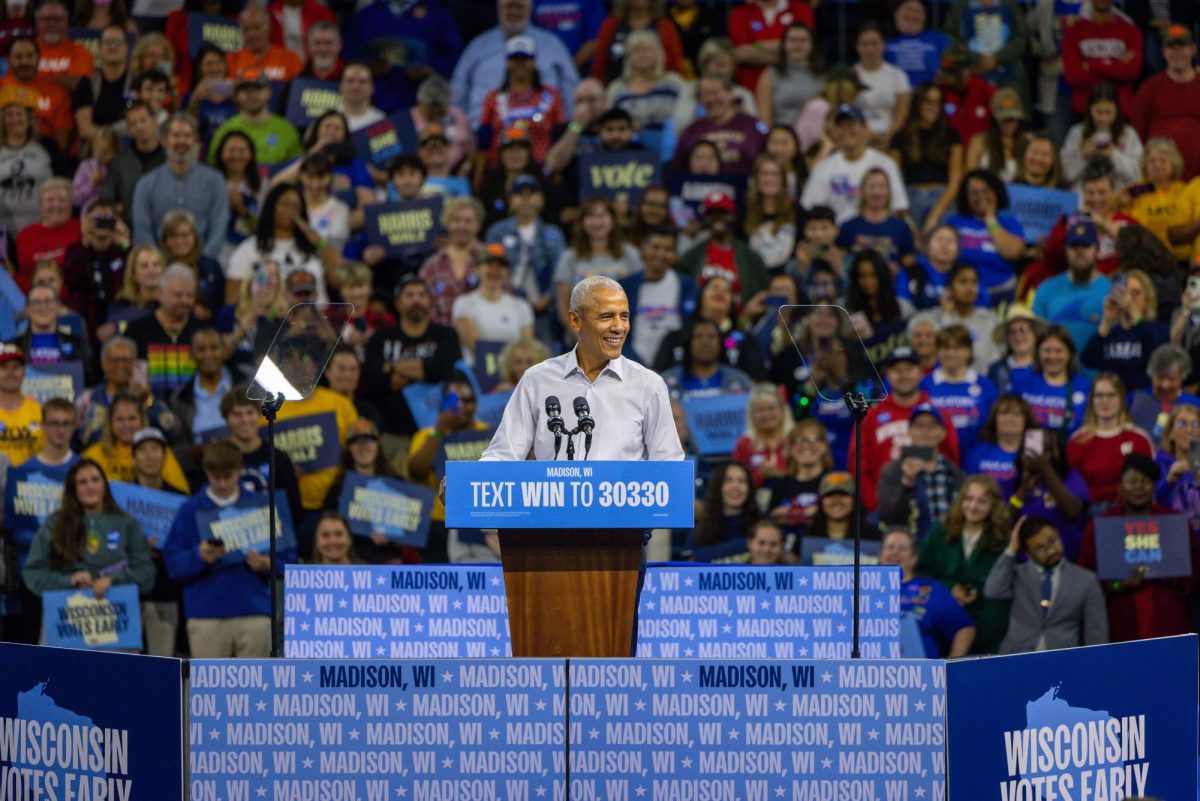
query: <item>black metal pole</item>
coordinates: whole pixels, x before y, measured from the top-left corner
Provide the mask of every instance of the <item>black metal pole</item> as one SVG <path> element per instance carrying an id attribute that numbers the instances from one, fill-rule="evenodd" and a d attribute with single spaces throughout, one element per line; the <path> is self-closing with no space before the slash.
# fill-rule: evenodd
<path id="1" fill-rule="evenodd" d="M 277 547 L 275 451 L 275 427 L 276 414 L 285 399 L 280 392 L 275 399 L 263 400 L 262 412 L 267 421 L 268 445 L 268 495 L 270 552 L 269 585 L 271 608 L 271 658 L 277 658 L 282 656 L 279 639 L 279 613 L 277 595 L 277 573 L 276 569 Z"/>
<path id="2" fill-rule="evenodd" d="M 854 429 L 855 457 L 854 505 L 855 509 L 854 542 L 852 629 L 852 642 L 851 659 L 860 659 L 860 613 L 861 567 L 862 512 L 861 493 L 861 457 L 862 453 L 861 436 L 861 426 L 869 408 L 864 394 L 856 391 L 847 391 L 844 396 L 845 403 L 852 416 Z"/>

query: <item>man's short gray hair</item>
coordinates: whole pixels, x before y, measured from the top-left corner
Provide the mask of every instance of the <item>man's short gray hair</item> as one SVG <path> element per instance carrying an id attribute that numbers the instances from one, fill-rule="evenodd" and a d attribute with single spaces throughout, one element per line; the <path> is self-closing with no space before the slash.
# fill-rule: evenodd
<path id="1" fill-rule="evenodd" d="M 1158 376 L 1165 376 L 1173 372 L 1178 372 L 1181 377 L 1186 378 L 1192 371 L 1192 360 L 1189 354 L 1181 347 L 1170 344 L 1163 344 L 1156 348 L 1152 353 L 1148 362 L 1147 372 L 1151 377 Z"/>
<path id="2" fill-rule="evenodd" d="M 198 283 L 195 271 L 189 265 L 179 262 L 174 262 L 167 267 L 162 274 L 160 280 L 160 285 L 165 285 L 173 280 L 186 280 L 194 286 Z"/>
<path id="3" fill-rule="evenodd" d="M 115 335 L 102 345 L 100 355 L 103 361 L 115 347 L 126 347 L 130 352 L 136 356 L 137 350 L 137 344 L 131 339 L 121 335 Z"/>
<path id="4" fill-rule="evenodd" d="M 164 141 L 173 123 L 180 122 L 186 124 L 190 127 L 194 135 L 198 138 L 200 137 L 199 123 L 193 115 L 186 111 L 176 111 L 169 116 L 161 125 L 159 130 L 160 136 Z"/>
<path id="5" fill-rule="evenodd" d="M 606 290 L 619 292 L 623 295 L 624 291 L 620 284 L 615 280 L 607 276 L 595 275 L 586 278 L 577 283 L 571 292 L 569 310 L 580 314 L 590 305 L 592 297 L 598 290 Z"/>

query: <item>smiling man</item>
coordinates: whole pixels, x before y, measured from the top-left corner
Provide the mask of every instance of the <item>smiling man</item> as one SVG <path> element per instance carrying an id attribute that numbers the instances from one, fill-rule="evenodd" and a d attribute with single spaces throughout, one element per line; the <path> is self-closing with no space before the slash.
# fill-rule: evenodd
<path id="1" fill-rule="evenodd" d="M 482 461 L 524 461 L 531 451 L 537 460 L 555 459 L 554 438 L 546 426 L 545 398 L 555 395 L 561 403 L 563 423 L 569 431 L 578 426 L 572 403 L 577 396 L 585 399 L 596 422 L 592 448 L 586 458 L 601 460 L 682 460 L 684 455 L 674 423 L 666 385 L 658 374 L 620 355 L 631 326 L 627 295 L 614 279 L 596 275 L 579 282 L 571 292 L 568 323 L 578 342 L 573 350 L 528 369 L 518 384 Z"/>

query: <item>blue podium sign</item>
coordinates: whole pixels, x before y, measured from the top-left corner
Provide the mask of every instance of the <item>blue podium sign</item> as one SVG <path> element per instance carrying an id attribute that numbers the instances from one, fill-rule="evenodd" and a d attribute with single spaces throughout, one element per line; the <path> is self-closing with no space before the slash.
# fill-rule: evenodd
<path id="1" fill-rule="evenodd" d="M 644 661 L 570 660 L 570 771 L 572 799 L 706 799 L 846 801 L 853 799 L 900 799 L 941 801 L 944 772 L 943 663 L 935 661 Z"/>
<path id="2" fill-rule="evenodd" d="M 520 462 L 446 462 L 446 524 L 448 528 L 687 528 L 693 527 L 694 464 L 688 461 L 528 461 Z"/>
<path id="3" fill-rule="evenodd" d="M 192 799 L 258 799 L 374 801 L 537 799 L 563 799 L 565 666 L 562 660 L 379 661 L 243 660 L 192 660 L 189 692 Z"/>
<path id="4" fill-rule="evenodd" d="M 0 643 L 0 786 L 3 799 L 88 799 L 92 801 L 155 801 L 184 798 L 182 691 L 181 661 L 176 659 Z"/>
<path id="5" fill-rule="evenodd" d="M 850 656 L 852 636 L 853 570 L 841 567 L 682 566 L 661 564 L 648 566 L 639 602 L 636 656 L 642 657 L 729 658 L 845 658 Z M 860 636 L 862 654 L 867 658 L 899 657 L 900 570 L 892 565 L 862 569 Z"/>
<path id="6" fill-rule="evenodd" d="M 501 566 L 494 565 L 385 566 L 285 566 L 285 656 L 301 658 L 478 658 L 511 656 L 506 597 Z"/>
<path id="7" fill-rule="evenodd" d="M 1111 801 L 1131 796 L 1188 799 L 1197 798 L 1197 636 L 1184 636 L 980 659 L 947 662 L 947 759 L 954 768 L 949 775 L 949 801 L 1004 801 L 1027 798 Z M 1151 671 L 1151 681 L 1130 681 L 1131 671 Z"/>

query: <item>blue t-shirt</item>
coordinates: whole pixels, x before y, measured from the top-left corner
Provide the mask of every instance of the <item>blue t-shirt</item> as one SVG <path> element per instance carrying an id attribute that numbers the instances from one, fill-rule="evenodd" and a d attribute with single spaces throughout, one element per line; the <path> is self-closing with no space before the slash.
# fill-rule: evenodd
<path id="1" fill-rule="evenodd" d="M 901 35 L 886 42 L 885 60 L 896 66 L 907 74 L 914 89 L 925 83 L 932 83 L 940 68 L 942 54 L 951 42 L 950 38 L 940 31 L 928 30 L 916 35 Z"/>
<path id="2" fill-rule="evenodd" d="M 941 297 L 948 285 L 948 273 L 940 272 L 932 266 L 924 255 L 919 255 L 916 264 L 897 273 L 894 284 L 896 297 L 908 300 L 919 310 L 939 307 Z M 975 305 L 984 308 L 990 307 L 987 293 L 981 291 L 977 297 Z M 925 278 L 923 288 L 914 276 L 923 271 Z"/>
<path id="3" fill-rule="evenodd" d="M 968 369 L 964 381 L 947 381 L 939 367 L 921 380 L 920 387 L 928 393 L 933 404 L 944 411 L 957 431 L 960 453 L 969 453 L 977 441 L 980 431 L 986 422 L 993 404 L 998 396 L 995 385 L 987 377 Z"/>
<path id="4" fill-rule="evenodd" d="M 988 376 L 996 386 L 999 393 L 1003 394 L 1012 392 L 1013 383 L 1019 375 L 1031 374 L 1033 370 L 1032 366 L 1022 366 L 1014 367 L 1009 364 L 1007 357 L 995 361 L 989 368 Z"/>
<path id="5" fill-rule="evenodd" d="M 882 223 L 871 223 L 861 216 L 857 216 L 841 224 L 836 242 L 838 247 L 848 250 L 874 249 L 889 262 L 898 265 L 903 258 L 912 256 L 915 252 L 915 244 L 912 230 L 906 222 L 891 216 Z"/>
<path id="6" fill-rule="evenodd" d="M 969 475 L 980 473 L 991 476 L 999 483 L 1006 497 L 1011 494 L 1016 474 L 1018 452 L 1010 452 L 995 444 L 987 442 L 979 442 L 968 454 L 963 463 L 963 470 Z"/>
<path id="7" fill-rule="evenodd" d="M 586 42 L 596 38 L 606 15 L 604 4 L 599 0 L 534 0 L 532 11 L 532 23 L 536 26 L 550 31 L 557 35 L 571 54 L 577 53 Z"/>
<path id="8" fill-rule="evenodd" d="M 950 592 L 937 582 L 927 577 L 916 576 L 901 585 L 900 595 L 901 613 L 915 617 L 919 627 L 927 658 L 936 659 L 948 652 L 950 644 L 958 631 L 973 624 L 971 617 L 954 599 Z"/>
<path id="9" fill-rule="evenodd" d="M 1004 284 L 1014 278 L 1014 265 L 1001 256 L 985 222 L 974 217 L 951 213 L 946 219 L 946 223 L 958 231 L 960 238 L 960 260 L 975 267 L 978 272 L 981 292 Z M 996 215 L 1000 226 L 1013 235 L 1025 238 L 1024 230 L 1017 218 L 1005 211 Z"/>
<path id="10" fill-rule="evenodd" d="M 62 362 L 64 355 L 59 345 L 57 332 L 31 334 L 30 349 L 28 354 L 30 363 L 35 364 L 57 364 Z"/>
<path id="11" fill-rule="evenodd" d="M 1030 406 L 1039 426 L 1060 432 L 1063 427 L 1068 398 L 1070 399 L 1071 419 L 1067 434 L 1073 433 L 1082 422 L 1091 383 L 1091 379 L 1081 375 L 1074 375 L 1065 386 L 1052 386 L 1047 383 L 1041 373 L 1031 372 L 1013 376 L 1013 391 L 1025 399 Z"/>
<path id="12" fill-rule="evenodd" d="M 1070 332 L 1078 351 L 1082 351 L 1097 330 L 1102 316 L 1104 299 L 1111 293 L 1112 283 L 1108 278 L 1098 273 L 1088 285 L 1077 285 L 1071 282 L 1070 273 L 1066 272 L 1044 281 L 1037 289 L 1032 310 L 1039 317 L 1062 325 Z"/>

